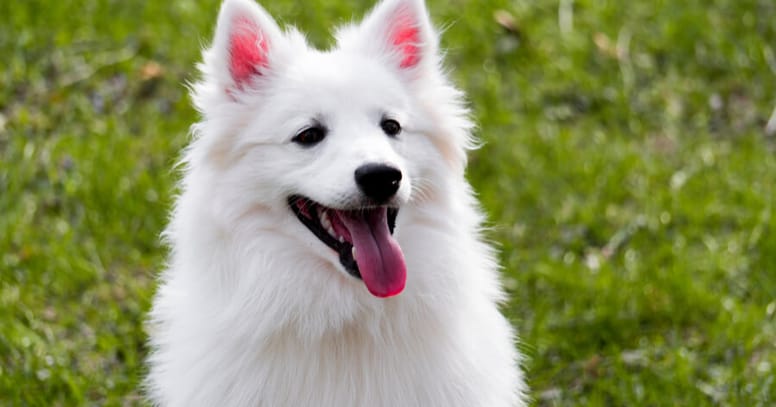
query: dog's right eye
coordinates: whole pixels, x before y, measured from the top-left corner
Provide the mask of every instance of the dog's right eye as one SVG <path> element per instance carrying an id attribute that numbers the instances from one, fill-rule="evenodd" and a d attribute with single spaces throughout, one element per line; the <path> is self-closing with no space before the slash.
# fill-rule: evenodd
<path id="1" fill-rule="evenodd" d="M 292 140 L 294 142 L 301 145 L 306 146 L 311 146 L 318 143 L 324 139 L 326 135 L 326 129 L 320 126 L 314 126 L 305 129 L 299 132 Z"/>

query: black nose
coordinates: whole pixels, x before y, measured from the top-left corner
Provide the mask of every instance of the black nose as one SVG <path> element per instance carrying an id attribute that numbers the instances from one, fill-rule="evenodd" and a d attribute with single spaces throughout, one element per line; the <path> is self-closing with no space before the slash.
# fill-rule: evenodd
<path id="1" fill-rule="evenodd" d="M 369 198 L 378 203 L 386 202 L 398 191 L 402 175 L 401 171 L 391 166 L 383 164 L 365 164 L 356 169 L 355 174 L 355 180 L 360 190 Z"/>

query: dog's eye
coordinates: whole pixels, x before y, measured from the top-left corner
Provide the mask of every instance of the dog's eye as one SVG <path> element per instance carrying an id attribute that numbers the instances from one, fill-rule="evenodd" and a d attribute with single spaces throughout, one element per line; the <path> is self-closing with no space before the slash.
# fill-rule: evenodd
<path id="1" fill-rule="evenodd" d="M 298 133 L 292 140 L 294 142 L 300 144 L 304 146 L 310 146 L 318 143 L 324 139 L 326 135 L 326 129 L 320 126 L 314 126 L 305 129 Z"/>
<path id="2" fill-rule="evenodd" d="M 380 124 L 381 127 L 386 134 L 390 136 L 394 136 L 398 134 L 401 130 L 401 126 L 396 120 L 390 119 L 383 119 Z"/>

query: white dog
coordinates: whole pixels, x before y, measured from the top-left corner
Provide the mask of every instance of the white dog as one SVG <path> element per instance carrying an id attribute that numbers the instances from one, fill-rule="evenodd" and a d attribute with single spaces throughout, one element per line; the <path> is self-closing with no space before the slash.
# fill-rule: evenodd
<path id="1" fill-rule="evenodd" d="M 336 46 L 326 53 L 309 47 L 296 29 L 282 31 L 268 14 L 251 0 L 224 0 L 212 46 L 204 52 L 201 81 L 192 86 L 194 101 L 203 118 L 192 128 L 195 138 L 186 152 L 181 192 L 166 235 L 172 250 L 153 305 L 149 325 L 152 349 L 147 387 L 151 401 L 162 406 L 241 406 L 492 407 L 525 405 L 525 388 L 512 329 L 496 307 L 502 296 L 493 249 L 480 237 L 482 216 L 464 175 L 467 149 L 472 146 L 471 123 L 461 93 L 449 84 L 441 67 L 437 38 L 422 0 L 383 0 L 361 23 L 338 29 Z"/>

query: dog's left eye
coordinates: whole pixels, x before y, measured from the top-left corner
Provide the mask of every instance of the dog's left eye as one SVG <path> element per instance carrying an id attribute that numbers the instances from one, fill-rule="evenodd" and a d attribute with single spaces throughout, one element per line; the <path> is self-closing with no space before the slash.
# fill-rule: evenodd
<path id="1" fill-rule="evenodd" d="M 401 132 L 401 127 L 399 123 L 395 120 L 391 119 L 383 119 L 380 124 L 381 127 L 386 134 L 390 136 L 394 136 Z"/>

